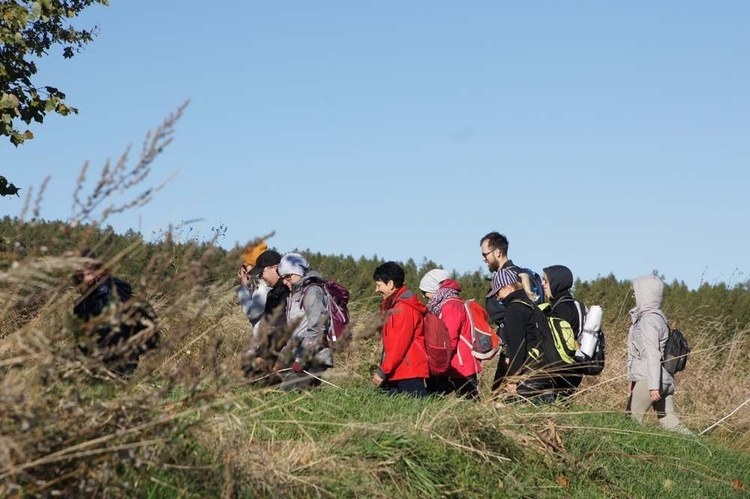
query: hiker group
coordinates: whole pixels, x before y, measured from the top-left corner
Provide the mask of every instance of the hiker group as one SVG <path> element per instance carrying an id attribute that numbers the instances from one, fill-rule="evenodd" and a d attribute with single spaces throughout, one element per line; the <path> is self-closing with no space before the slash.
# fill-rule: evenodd
<path id="1" fill-rule="evenodd" d="M 375 292 L 381 297 L 382 355 L 370 381 L 389 395 L 406 394 L 416 397 L 451 394 L 470 399 L 480 398 L 479 377 L 485 361 L 498 358 L 491 385 L 499 404 L 514 402 L 544 404 L 571 397 L 577 390 L 584 376 L 597 376 L 604 368 L 606 347 L 600 306 L 588 307 L 572 295 L 574 279 L 571 270 L 562 264 L 545 267 L 541 275 L 515 264 L 508 256 L 508 238 L 494 231 L 480 239 L 481 256 L 492 276 L 483 304 L 461 298 L 461 286 L 443 269 L 430 269 L 418 282 L 424 301 L 405 285 L 405 269 L 393 261 L 378 266 L 373 273 Z M 334 367 L 334 354 L 349 338 L 348 291 L 340 284 L 322 277 L 300 253 L 279 254 L 260 241 L 243 252 L 237 295 L 243 311 L 252 325 L 252 347 L 243 355 L 246 374 L 255 379 L 278 384 L 281 390 L 302 389 L 325 383 L 324 372 Z M 680 343 L 681 335 L 672 329 L 660 308 L 664 285 L 657 276 L 643 276 L 632 281 L 635 306 L 631 311 L 632 323 L 628 337 L 628 414 L 639 422 L 652 406 L 664 428 L 689 433 L 676 416 L 674 404 L 674 374 L 683 368 L 688 346 Z M 81 303 L 112 293 L 123 303 L 130 297 L 129 286 L 108 274 L 84 287 Z M 127 340 L 130 333 L 100 329 L 98 343 L 103 347 Z M 118 370 L 131 372 L 142 349 L 119 361 Z M 88 321 L 98 313 L 82 313 L 80 302 L 75 314 Z M 153 348 L 159 337 L 150 329 L 148 348 Z"/>

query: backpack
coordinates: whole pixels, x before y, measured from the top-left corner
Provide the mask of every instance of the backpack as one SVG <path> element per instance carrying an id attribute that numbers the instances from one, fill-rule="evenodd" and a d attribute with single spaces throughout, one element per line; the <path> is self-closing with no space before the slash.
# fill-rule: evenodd
<path id="1" fill-rule="evenodd" d="M 535 349 L 531 349 L 531 356 L 544 366 L 560 368 L 566 368 L 574 363 L 574 354 L 578 347 L 575 333 L 567 321 L 558 317 L 550 317 L 541 309 L 537 306 L 522 300 L 514 300 L 510 303 L 521 303 L 526 306 L 533 309 L 537 322 L 536 323 L 541 352 Z M 547 308 L 549 304 L 542 304 L 543 308 Z"/>
<path id="2" fill-rule="evenodd" d="M 471 349 L 473 357 L 481 361 L 492 359 L 500 349 L 500 340 L 496 332 L 489 324 L 487 311 L 476 301 L 470 299 L 463 302 L 471 328 L 471 342 L 462 335 L 459 339 L 466 343 Z M 463 366 L 463 362 L 459 354 L 459 361 Z"/>
<path id="3" fill-rule="evenodd" d="M 599 331 L 587 331 L 587 334 L 595 334 L 597 338 L 594 353 L 590 357 L 579 350 L 575 352 L 574 359 L 578 365 L 577 371 L 581 374 L 586 375 L 600 375 L 605 366 L 606 342 L 603 330 L 599 329 Z M 554 307 L 561 303 L 570 302 L 574 303 L 578 313 L 579 321 L 579 330 L 575 332 L 577 341 L 579 345 L 583 342 L 584 326 L 588 312 L 588 307 L 579 301 L 571 297 L 557 301 L 550 309 L 550 314 L 554 309 Z"/>
<path id="4" fill-rule="evenodd" d="M 424 349 L 427 357 L 430 375 L 435 376 L 440 376 L 445 374 L 450 367 L 452 358 L 454 352 L 451 346 L 451 342 L 449 330 L 440 317 L 431 313 L 427 313 L 424 317 Z"/>
<path id="5" fill-rule="evenodd" d="M 327 331 L 327 339 L 329 344 L 333 343 L 343 338 L 349 324 L 350 318 L 348 308 L 349 292 L 343 285 L 331 280 L 320 282 L 314 282 L 309 285 L 318 286 L 322 288 L 327 297 L 328 311 L 330 318 L 330 325 Z M 304 295 L 301 301 L 304 307 Z"/>
<path id="6" fill-rule="evenodd" d="M 538 304 L 546 302 L 543 286 L 539 274 L 528 268 L 515 266 L 509 267 L 518 273 L 523 282 L 521 274 L 525 274 L 528 277 L 531 290 L 536 297 L 536 299 L 531 300 Z"/>
<path id="7" fill-rule="evenodd" d="M 691 349 L 683 333 L 677 329 L 670 326 L 666 319 L 661 314 L 657 314 L 664 320 L 667 325 L 669 332 L 668 337 L 661 355 L 661 364 L 668 373 L 673 376 L 677 373 L 685 369 L 686 365 Z"/>

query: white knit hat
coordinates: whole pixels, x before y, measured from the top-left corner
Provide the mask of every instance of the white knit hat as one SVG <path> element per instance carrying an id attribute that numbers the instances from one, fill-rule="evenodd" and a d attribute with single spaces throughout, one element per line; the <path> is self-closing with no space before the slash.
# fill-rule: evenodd
<path id="1" fill-rule="evenodd" d="M 310 266 L 306 259 L 300 253 L 288 253 L 282 257 L 277 270 L 279 275 L 283 276 L 291 274 L 305 276 L 310 267 Z"/>
<path id="2" fill-rule="evenodd" d="M 421 280 L 419 284 L 419 289 L 426 293 L 435 293 L 439 288 L 440 283 L 450 277 L 449 273 L 442 269 L 433 269 L 426 273 Z"/>

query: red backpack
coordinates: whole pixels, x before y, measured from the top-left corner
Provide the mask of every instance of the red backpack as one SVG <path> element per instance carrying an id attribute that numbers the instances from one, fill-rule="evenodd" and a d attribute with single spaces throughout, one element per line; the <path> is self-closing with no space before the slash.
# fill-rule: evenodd
<path id="1" fill-rule="evenodd" d="M 478 303 L 473 300 L 466 300 L 464 304 L 471 327 L 471 343 L 463 335 L 459 338 L 471 347 L 472 355 L 477 359 L 481 361 L 492 359 L 496 355 L 500 348 L 500 340 L 495 330 L 489 324 L 487 311 Z"/>
<path id="2" fill-rule="evenodd" d="M 430 374 L 433 376 L 440 376 L 445 374 L 450 367 L 452 358 L 454 352 L 451 348 L 451 341 L 448 329 L 444 322 L 437 316 L 431 313 L 427 313 L 424 318 L 424 346 L 427 357 Z"/>

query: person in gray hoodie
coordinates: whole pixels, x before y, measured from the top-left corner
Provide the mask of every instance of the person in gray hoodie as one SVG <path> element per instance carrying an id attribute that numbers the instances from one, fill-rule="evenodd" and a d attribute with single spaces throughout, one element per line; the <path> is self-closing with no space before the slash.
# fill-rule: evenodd
<path id="1" fill-rule="evenodd" d="M 286 311 L 287 325 L 291 332 L 291 336 L 280 352 L 275 370 L 283 380 L 280 389 L 287 390 L 319 385 L 321 381 L 318 375 L 333 365 L 332 353 L 327 340 L 327 333 L 330 326 L 329 299 L 324 287 L 325 280 L 319 273 L 311 269 L 306 259 L 298 253 L 288 253 L 282 257 L 278 267 L 278 274 L 291 293 L 288 298 Z"/>
<path id="2" fill-rule="evenodd" d="M 668 322 L 661 308 L 664 286 L 660 278 L 652 274 L 633 279 L 632 287 L 636 305 L 630 312 L 632 323 L 628 337 L 628 348 L 627 371 L 629 397 L 626 413 L 640 424 L 646 412 L 653 406 L 662 427 L 668 430 L 686 434 L 693 434 L 680 421 L 676 413 L 674 401 L 675 385 L 674 379 L 661 365 L 661 356 L 669 334 Z"/>

